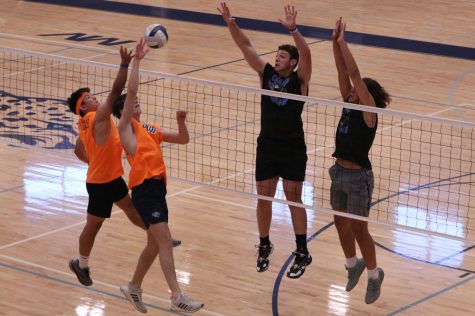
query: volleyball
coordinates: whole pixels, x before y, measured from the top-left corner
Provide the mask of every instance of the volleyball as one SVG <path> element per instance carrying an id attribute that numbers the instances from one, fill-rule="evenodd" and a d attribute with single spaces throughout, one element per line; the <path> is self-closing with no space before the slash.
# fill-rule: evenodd
<path id="1" fill-rule="evenodd" d="M 166 29 L 163 25 L 157 24 L 152 24 L 145 29 L 144 34 L 144 38 L 148 46 L 151 48 L 157 49 L 162 47 L 167 43 L 168 39 L 168 34 Z"/>

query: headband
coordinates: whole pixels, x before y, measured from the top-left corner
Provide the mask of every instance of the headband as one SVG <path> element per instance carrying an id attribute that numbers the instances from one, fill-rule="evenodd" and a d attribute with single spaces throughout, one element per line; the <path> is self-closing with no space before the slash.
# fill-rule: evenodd
<path id="1" fill-rule="evenodd" d="M 84 98 L 88 95 L 89 95 L 89 92 L 85 91 L 86 92 L 83 92 L 76 102 L 75 112 L 78 116 L 80 113 L 80 108 L 83 102 Z"/>

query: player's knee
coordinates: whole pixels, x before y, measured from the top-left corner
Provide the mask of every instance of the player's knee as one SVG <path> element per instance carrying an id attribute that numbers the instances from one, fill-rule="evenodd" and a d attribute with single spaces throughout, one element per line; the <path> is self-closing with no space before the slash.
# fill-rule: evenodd
<path id="1" fill-rule="evenodd" d="M 353 221 L 351 225 L 351 228 L 356 238 L 360 237 L 364 237 L 364 236 L 369 234 L 366 222 L 358 221 Z"/>
<path id="2" fill-rule="evenodd" d="M 159 247 L 157 243 L 153 241 L 149 241 L 146 246 L 146 250 L 149 254 L 150 255 L 157 255 L 159 251 Z"/>
<path id="3" fill-rule="evenodd" d="M 101 218 L 96 216 L 90 216 L 90 214 L 87 218 L 86 222 L 86 226 L 90 229 L 100 229 L 102 225 L 105 220 L 105 218 Z"/>

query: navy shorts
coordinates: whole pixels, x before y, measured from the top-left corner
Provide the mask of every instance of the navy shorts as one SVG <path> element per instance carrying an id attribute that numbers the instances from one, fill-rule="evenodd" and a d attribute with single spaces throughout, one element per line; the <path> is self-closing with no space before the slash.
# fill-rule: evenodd
<path id="1" fill-rule="evenodd" d="M 351 214 L 368 217 L 371 204 L 371 200 L 374 187 L 374 178 L 372 170 L 366 169 L 347 169 L 336 163 L 328 170 L 332 181 L 330 192 L 330 202 L 333 209 L 341 209 L 346 210 Z"/>
<path id="2" fill-rule="evenodd" d="M 136 209 L 144 223 L 146 228 L 153 224 L 164 222 L 168 222 L 168 209 L 165 196 L 166 198 L 167 191 L 165 183 L 163 179 L 146 179 L 143 183 L 133 188 L 132 189 L 132 201 Z"/>
<path id="3" fill-rule="evenodd" d="M 95 183 L 86 183 L 86 188 L 89 195 L 89 200 L 88 205 L 87 212 L 92 215 L 103 218 L 110 218 L 113 204 L 118 201 L 125 197 L 128 193 L 128 189 L 126 184 L 122 177 L 116 179 L 106 183 L 97 184 Z"/>
<path id="4" fill-rule="evenodd" d="M 287 180 L 296 181 L 304 181 L 307 161 L 306 145 L 304 139 L 282 140 L 277 140 L 259 137 L 257 140 L 256 169 L 255 178 L 256 176 L 256 181 L 263 181 L 277 176 Z"/>

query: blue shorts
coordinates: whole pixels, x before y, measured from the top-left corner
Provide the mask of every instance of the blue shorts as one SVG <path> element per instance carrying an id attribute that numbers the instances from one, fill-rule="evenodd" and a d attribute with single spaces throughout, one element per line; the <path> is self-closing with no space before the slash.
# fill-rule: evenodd
<path id="1" fill-rule="evenodd" d="M 152 224 L 164 222 L 168 222 L 168 209 L 165 196 L 166 198 L 167 191 L 165 183 L 163 179 L 146 179 L 144 182 L 132 189 L 132 201 L 144 224 L 147 229 Z"/>
<path id="2" fill-rule="evenodd" d="M 332 181 L 330 192 L 330 202 L 333 209 L 346 210 L 351 214 L 368 217 L 371 204 L 371 200 L 374 187 L 374 178 L 372 170 L 366 169 L 347 169 L 336 163 L 328 170 Z"/>
<path id="3" fill-rule="evenodd" d="M 113 204 L 118 201 L 125 197 L 128 193 L 128 189 L 126 184 L 122 177 L 121 177 L 106 183 L 97 184 L 95 183 L 86 183 L 86 187 L 89 197 L 87 212 L 92 215 L 103 218 L 110 218 Z"/>

